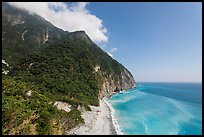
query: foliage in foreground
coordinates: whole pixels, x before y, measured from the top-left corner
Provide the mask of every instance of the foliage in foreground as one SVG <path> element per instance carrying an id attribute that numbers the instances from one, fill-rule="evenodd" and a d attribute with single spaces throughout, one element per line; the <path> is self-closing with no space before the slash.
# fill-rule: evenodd
<path id="1" fill-rule="evenodd" d="M 39 93 L 37 89 L 33 86 L 25 82 L 18 80 L 17 81 L 10 77 L 3 77 L 2 86 L 3 89 L 2 94 L 2 134 L 12 134 L 16 135 L 37 134 L 47 135 L 52 134 L 64 134 L 64 129 L 70 129 L 74 127 L 79 124 L 84 123 L 84 121 L 79 110 L 73 108 L 69 113 L 62 111 L 58 110 L 57 108 L 53 106 L 53 101 L 49 98 Z M 31 96 L 27 96 L 26 94 L 29 89 L 33 91 Z M 66 123 L 63 126 L 62 123 Z"/>

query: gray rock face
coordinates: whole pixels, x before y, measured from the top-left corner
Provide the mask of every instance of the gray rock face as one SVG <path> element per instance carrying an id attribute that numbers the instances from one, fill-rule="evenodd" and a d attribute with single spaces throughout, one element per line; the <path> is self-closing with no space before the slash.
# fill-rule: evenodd
<path id="1" fill-rule="evenodd" d="M 103 78 L 101 88 L 99 92 L 99 98 L 101 99 L 105 97 L 109 97 L 111 96 L 113 91 L 117 88 L 121 91 L 123 90 L 127 90 L 132 88 L 137 85 L 136 84 L 136 83 L 132 75 L 129 71 L 124 68 L 121 72 L 120 76 L 119 76 L 116 78 L 115 78 L 111 75 L 110 75 L 107 77 L 104 76 L 102 72 L 100 70 L 96 72 L 101 73 L 101 77 L 103 75 Z"/>

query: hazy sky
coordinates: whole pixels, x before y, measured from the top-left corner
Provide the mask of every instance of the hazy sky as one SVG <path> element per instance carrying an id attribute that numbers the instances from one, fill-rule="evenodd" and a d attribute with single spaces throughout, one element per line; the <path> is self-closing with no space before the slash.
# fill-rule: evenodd
<path id="1" fill-rule="evenodd" d="M 35 13 L 43 17 L 54 25 L 70 32 L 80 30 L 85 30 L 89 37 L 111 56 L 117 60 L 130 70 L 136 81 L 141 82 L 202 82 L 202 3 L 200 2 L 195 3 L 189 2 L 171 2 L 169 3 L 165 2 L 161 3 L 157 2 L 152 3 L 150 2 L 112 2 L 68 3 L 56 2 L 50 3 L 46 2 L 42 3 L 35 3 L 11 2 L 10 4 L 19 8 L 28 10 L 31 13 Z"/>
<path id="2" fill-rule="evenodd" d="M 87 9 L 101 19 L 107 30 L 108 42 L 103 45 L 103 50 L 109 51 L 113 48 L 118 49 L 113 52 L 113 57 L 126 66 L 131 71 L 134 76 L 136 81 L 148 81 L 171 82 L 202 82 L 202 7 L 201 3 L 177 3 L 141 3 L 137 2 L 131 3 L 130 2 L 126 3 L 123 2 L 119 3 L 102 3 L 97 2 L 87 4 Z"/>

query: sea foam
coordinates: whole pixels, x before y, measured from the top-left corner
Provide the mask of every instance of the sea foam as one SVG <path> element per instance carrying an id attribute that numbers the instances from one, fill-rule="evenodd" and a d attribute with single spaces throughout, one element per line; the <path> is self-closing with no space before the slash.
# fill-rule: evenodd
<path id="1" fill-rule="evenodd" d="M 110 112 L 113 124 L 114 127 L 117 133 L 117 135 L 123 135 L 123 134 L 117 121 L 117 118 L 115 116 L 115 111 L 110 104 L 109 104 L 107 100 L 104 100 L 104 101 L 110 109 L 111 112 Z"/>

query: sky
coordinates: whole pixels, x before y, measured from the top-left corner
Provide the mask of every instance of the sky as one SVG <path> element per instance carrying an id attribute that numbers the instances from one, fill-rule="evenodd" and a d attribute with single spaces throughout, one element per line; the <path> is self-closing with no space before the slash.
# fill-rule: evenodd
<path id="1" fill-rule="evenodd" d="M 87 7 L 89 10 L 103 20 L 103 24 L 107 29 L 108 41 L 104 49 L 108 51 L 113 48 L 117 48 L 113 54 L 113 57 L 120 62 L 131 71 L 136 81 L 141 82 L 202 82 L 202 7 L 201 3 L 161 3 L 138 3 L 140 2 L 126 3 L 122 2 L 120 3 L 90 3 Z"/>
<path id="2" fill-rule="evenodd" d="M 83 30 L 88 34 L 91 39 L 111 56 L 125 66 L 133 75 L 137 83 L 138 82 L 202 82 L 202 3 L 184 2 L 172 2 L 168 3 L 166 2 L 161 3 L 157 2 L 106 2 L 72 3 L 50 3 L 44 2 L 46 3 L 9 3 L 12 5 L 19 8 L 27 10 L 32 14 L 33 13 L 42 16 L 56 26 L 65 30 L 72 32 L 72 31 Z"/>

